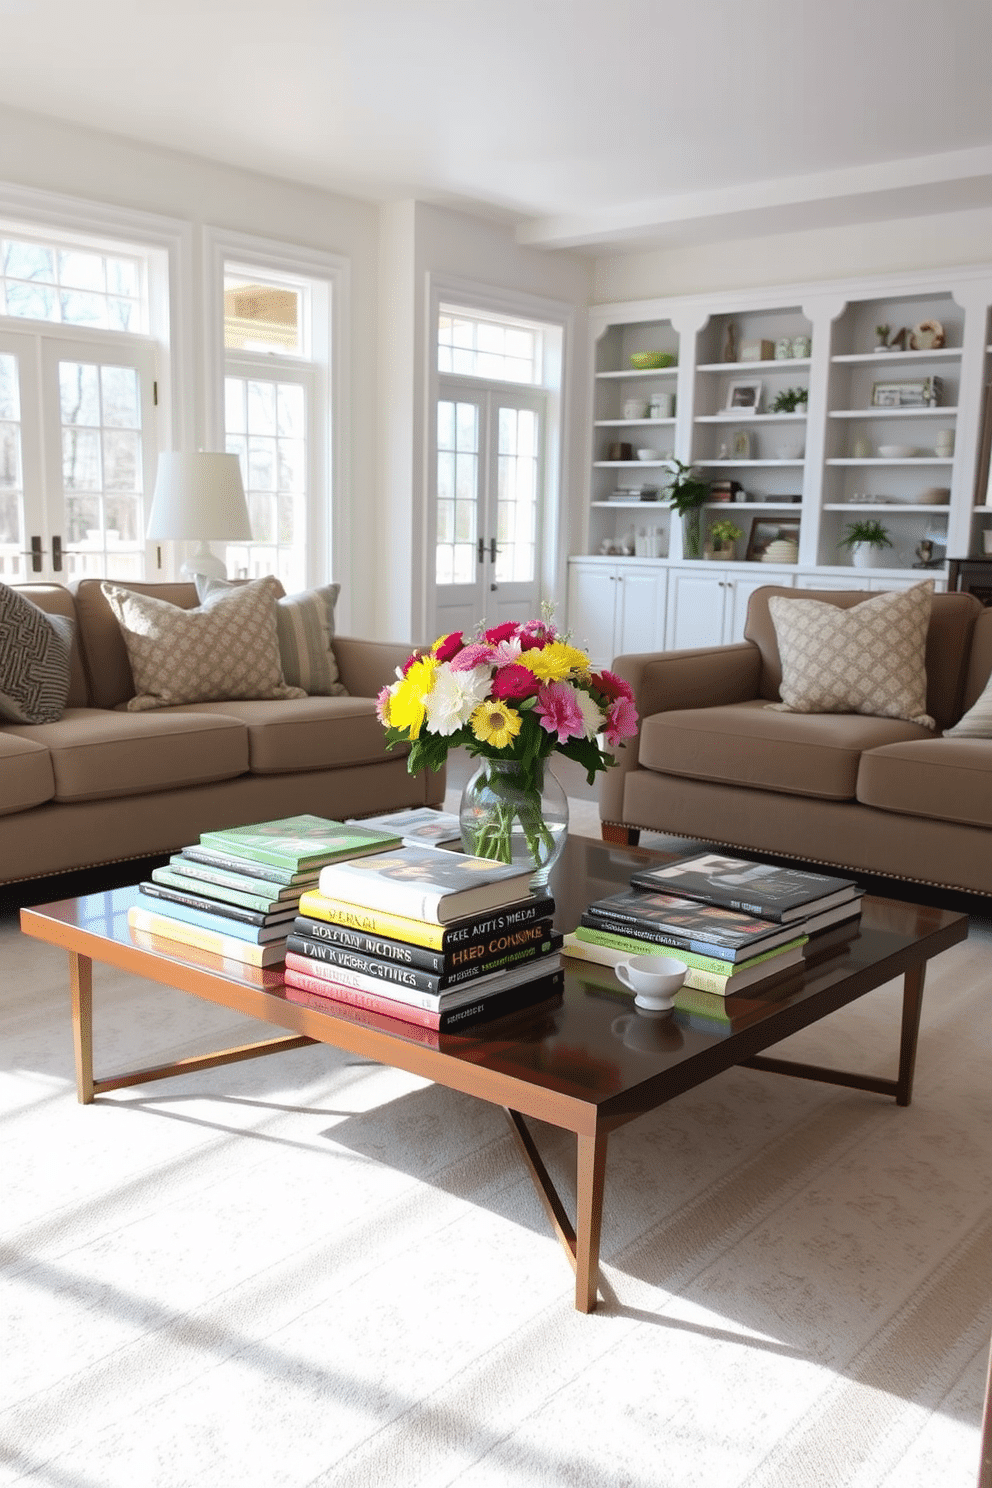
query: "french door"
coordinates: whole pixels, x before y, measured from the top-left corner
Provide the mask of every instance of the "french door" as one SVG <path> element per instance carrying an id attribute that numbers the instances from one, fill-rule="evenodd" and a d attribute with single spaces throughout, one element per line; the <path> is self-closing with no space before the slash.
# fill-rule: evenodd
<path id="1" fill-rule="evenodd" d="M 432 480 L 434 524 L 435 617 L 438 634 L 458 630 L 468 633 L 481 621 L 488 627 L 507 621 L 524 621 L 539 614 L 540 581 L 539 570 L 543 489 L 544 401 L 542 393 L 520 388 L 476 388 L 462 380 L 440 379 L 434 434 Z"/>
<path id="2" fill-rule="evenodd" d="M 69 338 L 18 330 L 0 330 L 0 579 L 11 584 L 54 580 L 63 583 L 88 575 L 121 579 L 143 579 L 146 569 L 145 517 L 156 461 L 154 348 L 142 339 Z"/>

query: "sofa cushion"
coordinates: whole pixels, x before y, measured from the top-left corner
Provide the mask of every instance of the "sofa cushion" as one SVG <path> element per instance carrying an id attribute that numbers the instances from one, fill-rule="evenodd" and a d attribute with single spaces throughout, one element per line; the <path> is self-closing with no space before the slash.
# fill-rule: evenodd
<path id="1" fill-rule="evenodd" d="M 248 739 L 242 721 L 217 714 L 197 714 L 161 711 L 134 714 L 96 709 L 69 709 L 58 723 L 38 725 L 30 729 L 30 739 L 50 754 L 55 800 L 63 802 L 122 797 L 230 779 L 248 772 Z"/>
<path id="2" fill-rule="evenodd" d="M 236 589 L 205 606 L 189 611 L 153 596 L 137 593 L 105 581 L 101 588 L 122 629 L 137 693 L 126 703 L 127 710 L 136 712 L 172 705 L 237 698 L 290 698 L 303 696 L 301 689 L 288 687 L 282 673 L 275 616 L 276 601 L 282 587 L 268 575 Z"/>
<path id="3" fill-rule="evenodd" d="M 385 746 L 385 733 L 378 720 L 374 699 L 346 696 L 327 698 L 309 697 L 287 702 L 240 700 L 198 705 L 182 712 L 208 716 L 212 712 L 238 718 L 246 728 L 249 742 L 249 766 L 253 774 L 273 774 L 370 764 L 404 756 L 409 746 L 399 746 L 388 752 Z"/>
<path id="4" fill-rule="evenodd" d="M 0 815 L 10 814 L 26 810 L 51 799 L 55 791 L 55 787 L 51 756 L 47 748 L 35 740 L 0 730 Z"/>
<path id="5" fill-rule="evenodd" d="M 49 615 L 16 589 L 0 582 L 0 719 L 19 724 L 38 724 L 59 719 L 66 705 L 69 690 L 73 622 L 64 616 Z"/>
<path id="6" fill-rule="evenodd" d="M 861 751 L 900 741 L 930 738 L 925 728 L 904 721 L 857 715 L 782 713 L 769 708 L 762 700 L 745 703 L 657 713 L 643 720 L 638 759 L 640 767 L 688 778 L 830 799 L 851 800 L 855 795 Z"/>
<path id="7" fill-rule="evenodd" d="M 61 616 L 72 622 L 73 641 L 71 651 L 69 692 L 66 701 L 66 707 L 84 707 L 90 704 L 86 675 L 81 654 L 80 634 L 74 597 L 72 591 L 56 582 L 17 585 L 17 592 L 30 601 L 49 616 Z"/>
<path id="8" fill-rule="evenodd" d="M 298 687 L 309 695 L 330 696 L 347 692 L 341 681 L 332 643 L 334 632 L 334 609 L 340 590 L 340 584 L 331 584 L 320 588 L 278 598 L 276 616 L 281 661 L 286 684 Z M 195 587 L 202 602 L 207 603 L 239 586 L 233 582 L 197 574 Z"/>
<path id="9" fill-rule="evenodd" d="M 865 805 L 892 812 L 992 829 L 992 750 L 987 742 L 978 739 L 945 737 L 941 739 L 888 745 L 868 752 L 862 758 L 857 787 L 857 799 Z"/>
<path id="10" fill-rule="evenodd" d="M 933 597 L 926 647 L 927 697 L 926 712 L 935 719 L 939 728 L 947 728 L 960 717 L 973 631 L 984 610 L 974 595 L 959 593 L 937 593 Z M 757 647 L 762 656 L 757 695 L 770 701 L 779 700 L 782 675 L 781 662 L 769 606 L 772 597 L 813 599 L 842 608 L 849 608 L 875 596 L 863 591 L 799 591 L 792 589 L 763 586 L 750 597 L 744 636 Z"/>
<path id="11" fill-rule="evenodd" d="M 810 599 L 771 597 L 769 605 L 782 664 L 781 701 L 770 707 L 801 713 L 853 713 L 907 720 L 933 728 L 934 721 L 926 712 L 925 648 L 933 591 L 932 581 L 902 591 L 885 591 L 847 609 Z"/>

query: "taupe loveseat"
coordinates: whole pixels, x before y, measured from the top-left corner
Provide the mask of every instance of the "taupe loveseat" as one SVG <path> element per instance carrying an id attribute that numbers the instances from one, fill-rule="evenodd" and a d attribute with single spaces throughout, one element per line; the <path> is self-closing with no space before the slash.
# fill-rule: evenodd
<path id="1" fill-rule="evenodd" d="M 411 648 L 335 635 L 332 645 L 347 696 L 311 696 L 289 699 L 210 702 L 138 712 L 119 711 L 135 691 L 124 639 L 97 580 L 82 580 L 72 590 L 56 585 L 25 585 L 19 591 L 49 614 L 68 616 L 75 624 L 68 703 L 62 718 L 49 724 L 0 724 L 0 883 L 129 858 L 165 853 L 195 841 L 203 830 L 308 812 L 337 819 L 414 805 L 441 804 L 445 789 L 444 773 L 410 777 L 404 747 L 387 753 L 373 700 Z M 125 585 L 191 610 L 200 603 L 193 584 Z"/>
<path id="2" fill-rule="evenodd" d="M 621 753 L 619 765 L 603 777 L 600 795 L 601 829 L 606 840 L 633 842 L 644 828 L 756 852 L 992 895 L 992 739 L 943 736 L 980 697 L 992 671 L 992 613 L 967 594 L 934 594 L 926 645 L 927 712 L 937 721 L 933 731 L 907 720 L 858 714 L 780 712 L 768 707 L 780 697 L 782 670 L 769 601 L 773 595 L 817 600 L 848 607 L 873 597 L 862 592 L 804 591 L 767 586 L 751 596 L 743 643 L 710 648 L 617 657 L 613 667 L 632 685 L 641 719 L 639 734 Z"/>

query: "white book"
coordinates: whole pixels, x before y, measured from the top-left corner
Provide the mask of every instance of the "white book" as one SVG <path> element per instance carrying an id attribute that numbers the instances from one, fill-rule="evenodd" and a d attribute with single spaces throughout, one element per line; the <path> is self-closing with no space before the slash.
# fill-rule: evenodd
<path id="1" fill-rule="evenodd" d="M 340 861 L 323 867 L 319 876 L 319 891 L 324 896 L 434 924 L 447 924 L 454 920 L 528 898 L 531 870 L 429 846 L 403 846 L 367 857 Z"/>

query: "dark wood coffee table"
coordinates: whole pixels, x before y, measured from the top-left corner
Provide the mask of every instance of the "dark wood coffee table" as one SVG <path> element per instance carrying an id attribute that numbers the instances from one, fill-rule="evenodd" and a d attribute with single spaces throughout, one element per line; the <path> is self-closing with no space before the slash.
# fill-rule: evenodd
<path id="1" fill-rule="evenodd" d="M 548 1216 L 576 1272 L 575 1306 L 586 1313 L 595 1308 L 608 1135 L 611 1131 L 735 1065 L 827 1081 L 892 1096 L 902 1106 L 910 1103 L 926 961 L 967 938 L 966 915 L 867 896 L 856 930 L 830 931 L 812 944 L 805 968 L 766 989 L 748 989 L 749 1013 L 728 1030 L 704 1031 L 679 1012 L 641 1019 L 629 994 L 607 969 L 569 961 L 563 992 L 522 1012 L 454 1034 L 431 1034 L 388 1018 L 346 1007 L 328 1014 L 287 1001 L 279 974 L 240 973 L 228 962 L 159 941 L 154 946 L 129 932 L 126 909 L 141 895 L 128 888 L 21 910 L 24 933 L 68 950 L 78 1097 L 85 1104 L 105 1092 L 319 1041 L 415 1074 L 503 1107 Z M 291 1031 L 289 1036 L 102 1079 L 93 1074 L 92 961 L 105 963 Z M 900 975 L 904 982 L 897 1074 L 887 1079 L 766 1057 L 763 1050 Z M 634 868 L 663 860 L 660 854 L 571 836 L 552 877 L 559 929 L 573 929 L 586 903 L 627 885 Z M 577 1201 L 574 1227 L 538 1152 L 527 1117 L 574 1132 L 577 1139 Z"/>

